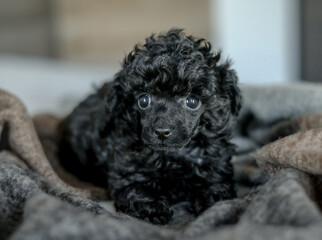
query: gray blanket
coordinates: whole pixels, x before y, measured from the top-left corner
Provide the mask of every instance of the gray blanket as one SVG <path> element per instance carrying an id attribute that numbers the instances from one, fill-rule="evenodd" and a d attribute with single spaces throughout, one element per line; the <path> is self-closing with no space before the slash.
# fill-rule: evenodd
<path id="1" fill-rule="evenodd" d="M 175 220 L 167 226 L 156 226 L 115 212 L 110 201 L 106 201 L 107 191 L 78 181 L 59 167 L 55 157 L 55 130 L 58 120 L 53 117 L 43 116 L 35 118 L 33 123 L 19 100 L 4 91 L 0 91 L 0 122 L 1 126 L 0 151 L 0 239 L 137 239 L 284 239 L 322 239 L 322 177 L 322 113 L 322 100 L 322 85 L 298 85 L 294 86 L 243 87 L 244 105 L 233 140 L 237 146 L 238 151 L 233 160 L 235 171 L 235 179 L 238 198 L 217 203 L 196 219 L 187 213 L 179 210 L 175 213 Z"/>

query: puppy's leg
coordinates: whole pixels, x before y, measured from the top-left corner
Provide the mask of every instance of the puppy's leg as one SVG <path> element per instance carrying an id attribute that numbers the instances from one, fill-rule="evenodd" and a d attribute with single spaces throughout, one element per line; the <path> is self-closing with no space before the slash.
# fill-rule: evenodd
<path id="1" fill-rule="evenodd" d="M 189 210 L 195 214 L 198 215 L 210 207 L 217 202 L 223 200 L 231 199 L 236 197 L 233 181 L 233 172 L 231 163 L 228 161 L 224 162 L 215 163 L 211 165 L 201 166 L 194 166 L 195 172 L 196 174 L 192 176 L 190 183 L 191 190 L 191 207 Z"/>
<path id="2" fill-rule="evenodd" d="M 124 188 L 118 191 L 118 194 L 115 195 L 115 206 L 117 210 L 125 213 L 134 217 L 141 219 L 146 220 L 155 224 L 167 224 L 171 220 L 173 213 L 166 199 L 161 197 L 153 196 L 146 191 L 141 185 L 132 185 Z"/>
<path id="3" fill-rule="evenodd" d="M 198 215 L 207 209 L 212 206 L 217 202 L 223 200 L 232 199 L 236 197 L 234 189 L 233 184 L 229 182 L 216 182 L 218 183 L 213 183 L 213 184 L 206 188 L 200 188 L 196 189 L 192 195 L 191 203 L 191 207 L 189 210 L 196 215 Z"/>

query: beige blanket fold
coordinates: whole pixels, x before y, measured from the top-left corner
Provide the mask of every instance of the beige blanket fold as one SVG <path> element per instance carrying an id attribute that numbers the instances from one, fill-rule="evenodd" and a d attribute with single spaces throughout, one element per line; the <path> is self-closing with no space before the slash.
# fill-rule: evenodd
<path id="1" fill-rule="evenodd" d="M 315 175 L 322 175 L 322 114 L 315 114 L 311 115 L 307 115 L 279 124 L 272 132 L 271 136 L 281 136 L 281 138 L 276 140 L 257 151 L 256 156 L 257 162 L 261 168 L 274 172 L 280 168 L 291 167 Z M 285 133 L 294 133 L 290 135 L 283 137 L 283 134 L 286 135 Z"/>
<path id="2" fill-rule="evenodd" d="M 38 137 L 32 120 L 28 114 L 26 109 L 22 102 L 16 97 L 6 91 L 0 90 L 0 128 L 8 127 L 8 132 L 7 136 L 3 136 L 8 138 L 1 141 L 7 141 L 7 143 L 10 147 L 10 152 L 15 155 L 27 165 L 32 170 L 37 173 L 53 185 L 53 186 L 69 192 L 81 195 L 85 197 L 94 197 L 98 194 L 96 189 L 93 191 L 86 189 L 79 189 L 71 186 L 62 180 L 53 169 L 44 152 Z"/>

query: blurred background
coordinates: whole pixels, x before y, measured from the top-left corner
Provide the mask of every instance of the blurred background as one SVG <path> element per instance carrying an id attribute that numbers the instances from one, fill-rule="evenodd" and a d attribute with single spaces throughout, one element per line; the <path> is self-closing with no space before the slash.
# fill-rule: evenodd
<path id="1" fill-rule="evenodd" d="M 224 56 L 232 58 L 242 85 L 292 83 L 301 81 L 322 82 L 322 0 L 316 0 L 187 0 L 22 0 L 0 0 L 0 87 L 10 91 L 24 101 L 30 113 L 49 112 L 60 115 L 65 115 L 82 99 L 93 90 L 93 86 L 98 86 L 103 82 L 111 79 L 120 68 L 120 62 L 136 43 L 141 42 L 152 33 L 162 32 L 174 27 L 184 28 L 187 33 L 207 39 L 212 43 L 215 50 L 222 49 Z"/>

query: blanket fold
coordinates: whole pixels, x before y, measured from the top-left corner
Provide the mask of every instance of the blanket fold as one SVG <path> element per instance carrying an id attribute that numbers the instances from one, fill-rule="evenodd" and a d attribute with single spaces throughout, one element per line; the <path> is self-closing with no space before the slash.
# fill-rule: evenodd
<path id="1" fill-rule="evenodd" d="M 12 153 L 16 155 L 36 173 L 45 178 L 50 182 L 54 183 L 56 186 L 68 189 L 71 191 L 77 191 L 63 182 L 57 175 L 52 168 L 45 155 L 33 125 L 33 123 L 24 106 L 16 97 L 0 89 L 0 123 L 3 127 L 1 128 L 7 132 L 6 136 L 2 136 L 1 141 L 7 143 L 3 145 L 9 146 Z"/>

